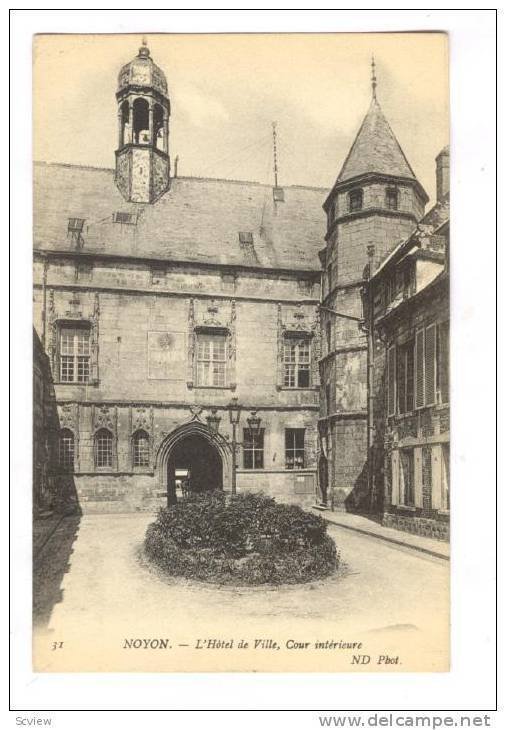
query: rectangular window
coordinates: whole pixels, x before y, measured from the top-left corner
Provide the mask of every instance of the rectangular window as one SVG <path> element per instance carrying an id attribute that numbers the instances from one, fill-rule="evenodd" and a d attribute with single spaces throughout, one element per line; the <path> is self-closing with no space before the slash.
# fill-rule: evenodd
<path id="1" fill-rule="evenodd" d="M 85 383 L 89 382 L 90 370 L 90 332 L 89 328 L 82 328 L 62 327 L 60 330 L 60 378 L 61 382 L 74 383 Z"/>
<path id="2" fill-rule="evenodd" d="M 258 434 L 254 435 L 250 429 L 244 429 L 243 434 L 243 461 L 244 469 L 264 469 L 264 433 L 262 428 Z"/>
<path id="3" fill-rule="evenodd" d="M 284 343 L 283 354 L 284 373 L 283 382 L 284 387 L 289 388 L 305 388 L 310 387 L 311 347 L 309 338 L 285 337 Z"/>
<path id="4" fill-rule="evenodd" d="M 67 430 L 61 431 L 59 442 L 59 464 L 62 469 L 72 471 L 74 467 L 74 437 L 71 431 Z"/>
<path id="5" fill-rule="evenodd" d="M 450 358 L 449 341 L 449 320 L 438 325 L 437 354 L 437 379 L 438 399 L 441 404 L 449 403 L 449 362 Z"/>
<path id="6" fill-rule="evenodd" d="M 399 495 L 399 503 L 406 506 L 414 506 L 414 453 L 412 449 L 404 449 L 400 451 Z"/>
<path id="7" fill-rule="evenodd" d="M 305 466 L 305 429 L 294 429 L 290 428 L 285 430 L 285 458 L 286 468 L 291 470 L 296 469 L 303 469 Z"/>
<path id="8" fill-rule="evenodd" d="M 203 386 L 226 387 L 227 340 L 225 335 L 211 334 L 197 334 L 197 385 Z"/>
<path id="9" fill-rule="evenodd" d="M 363 193 L 361 189 L 357 189 L 350 192 L 348 197 L 349 209 L 351 211 L 357 211 L 362 209 L 363 205 Z"/>
<path id="10" fill-rule="evenodd" d="M 395 393 L 396 375 L 395 371 L 396 357 L 396 352 L 395 345 L 388 348 L 387 359 L 387 415 L 391 416 L 395 414 Z"/>
<path id="11" fill-rule="evenodd" d="M 412 411 L 414 406 L 414 341 L 411 341 L 398 348 L 397 357 L 397 399 L 398 413 L 403 414 Z"/>
<path id="12" fill-rule="evenodd" d="M 386 192 L 386 208 L 393 210 L 398 210 L 398 191 L 394 188 L 388 188 Z"/>

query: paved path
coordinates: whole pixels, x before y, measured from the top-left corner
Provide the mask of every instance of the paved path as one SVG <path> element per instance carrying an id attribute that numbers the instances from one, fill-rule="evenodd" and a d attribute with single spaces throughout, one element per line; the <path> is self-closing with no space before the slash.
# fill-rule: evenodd
<path id="1" fill-rule="evenodd" d="M 362 533 L 374 536 L 378 538 L 395 544 L 402 545 L 445 559 L 450 559 L 450 543 L 444 541 L 414 534 L 404 531 L 386 527 L 369 517 L 351 513 L 312 508 L 311 511 L 323 517 L 327 522 Z"/>
<path id="2" fill-rule="evenodd" d="M 332 525 L 328 529 L 341 552 L 342 569 L 329 579 L 304 585 L 273 588 L 232 588 L 200 584 L 162 576 L 143 561 L 141 547 L 146 527 L 153 515 L 137 515 L 91 515 L 63 520 L 39 557 L 35 573 L 35 620 L 44 638 L 48 628 L 53 639 L 66 640 L 70 637 L 102 637 L 101 642 L 113 631 L 125 636 L 159 636 L 178 627 L 178 640 L 192 642 L 196 632 L 214 630 L 234 632 L 245 626 L 281 633 L 304 635 L 312 632 L 325 637 L 368 635 L 405 636 L 420 632 L 445 654 L 449 604 L 449 563 L 443 560 Z M 95 657 L 90 662 L 100 663 L 100 651 L 94 643 L 85 639 Z M 84 664 L 86 650 L 80 645 Z"/>

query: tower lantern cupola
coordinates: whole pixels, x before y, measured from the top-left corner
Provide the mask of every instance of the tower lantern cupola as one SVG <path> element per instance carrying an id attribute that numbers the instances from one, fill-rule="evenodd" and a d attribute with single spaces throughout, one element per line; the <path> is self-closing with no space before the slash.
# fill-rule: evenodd
<path id="1" fill-rule="evenodd" d="M 153 203 L 168 190 L 170 182 L 169 134 L 170 102 L 168 96 L 167 83 L 164 73 L 152 60 L 149 49 L 144 39 L 137 56 L 120 70 L 116 95 L 118 106 L 118 148 L 116 152 L 116 183 L 124 198 L 130 202 Z"/>

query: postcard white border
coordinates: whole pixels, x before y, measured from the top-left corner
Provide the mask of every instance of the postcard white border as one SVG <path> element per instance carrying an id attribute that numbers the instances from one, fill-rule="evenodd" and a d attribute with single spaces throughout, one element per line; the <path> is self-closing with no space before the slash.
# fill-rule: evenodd
<path id="1" fill-rule="evenodd" d="M 493 11 L 433 10 L 269 10 L 112 10 L 15 11 L 12 15 L 12 240 L 12 486 L 12 696 L 17 715 L 33 711 L 76 709 L 226 709 L 305 710 L 314 715 L 339 710 L 491 710 L 495 701 L 495 566 L 495 436 L 495 210 L 495 16 Z M 31 347 L 31 34 L 38 32 L 136 33 L 153 29 L 166 32 L 447 30 L 450 34 L 451 71 L 452 233 L 452 668 L 449 674 L 204 675 L 100 674 L 34 675 L 31 670 L 31 554 L 30 535 Z M 95 724 L 103 728 L 112 719 L 109 712 L 92 718 L 86 713 L 72 714 L 71 725 L 75 729 Z M 136 727 L 140 719 L 138 713 L 127 713 L 114 721 L 114 726 Z M 308 715 L 300 712 L 288 717 L 290 728 L 308 727 Z M 237 721 L 231 712 L 220 717 L 220 727 L 232 727 Z M 261 719 L 252 715 L 250 720 L 242 716 L 241 725 L 254 727 Z M 5 297 L 6 267 L 2 269 Z M 179 721 L 189 724 L 188 714 Z"/>

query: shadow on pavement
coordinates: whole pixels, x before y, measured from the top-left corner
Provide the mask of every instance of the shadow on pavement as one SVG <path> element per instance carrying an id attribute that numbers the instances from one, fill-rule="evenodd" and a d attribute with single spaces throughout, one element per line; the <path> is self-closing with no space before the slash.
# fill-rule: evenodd
<path id="1" fill-rule="evenodd" d="M 60 521 L 53 533 L 34 558 L 33 567 L 33 628 L 43 629 L 47 628 L 55 605 L 63 600 L 63 591 L 61 587 L 64 577 L 69 570 L 73 551 L 73 545 L 77 537 L 81 518 L 79 514 L 65 517 Z"/>

